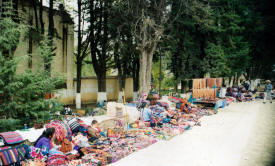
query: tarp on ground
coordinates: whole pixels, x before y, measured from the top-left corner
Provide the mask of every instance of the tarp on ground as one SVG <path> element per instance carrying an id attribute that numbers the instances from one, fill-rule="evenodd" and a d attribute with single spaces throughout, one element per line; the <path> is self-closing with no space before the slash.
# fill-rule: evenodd
<path id="1" fill-rule="evenodd" d="M 108 102 L 107 105 L 107 116 L 112 117 L 119 117 L 117 118 L 125 117 L 128 113 L 129 123 L 133 123 L 134 122 L 140 118 L 140 113 L 137 109 L 136 107 L 130 106 L 125 106 L 124 104 L 120 103 L 112 102 Z"/>

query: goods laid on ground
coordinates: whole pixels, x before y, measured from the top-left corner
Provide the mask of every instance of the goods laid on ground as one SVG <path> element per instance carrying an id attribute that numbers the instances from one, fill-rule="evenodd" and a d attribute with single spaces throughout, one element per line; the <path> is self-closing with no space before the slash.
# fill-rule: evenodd
<path id="1" fill-rule="evenodd" d="M 1 140 L 0 142 L 3 142 L 5 146 L 12 145 L 22 143 L 24 141 L 21 135 L 15 132 L 3 132 L 5 133 L 0 133 L 0 140 Z"/>
<path id="2" fill-rule="evenodd" d="M 70 128 L 67 124 L 62 121 L 58 120 L 54 121 L 53 121 L 48 124 L 45 125 L 46 128 L 55 128 L 55 137 L 59 142 L 60 140 L 60 142 L 66 138 L 70 140 L 71 140 L 72 134 L 72 132 Z"/>
<path id="3" fill-rule="evenodd" d="M 91 122 L 95 118 L 90 117 L 82 118 L 84 120 L 77 120 L 81 129 L 77 133 L 73 133 L 66 121 L 55 120 L 45 125 L 45 128 L 55 128 L 55 144 L 52 149 L 48 150 L 27 145 L 13 146 L 5 146 L 0 149 L 0 166 L 5 165 L 11 165 L 15 163 L 26 166 L 39 165 L 58 165 L 81 166 L 93 166 L 106 165 L 117 161 L 132 153 L 147 147 L 161 140 L 168 140 L 177 135 L 181 134 L 195 126 L 200 126 L 200 117 L 216 114 L 216 110 L 207 109 L 199 107 L 190 103 L 186 99 L 171 97 L 171 101 L 155 100 L 155 103 L 149 107 L 151 114 L 151 121 L 144 121 L 140 119 L 141 113 L 137 109 L 135 104 L 128 104 L 127 106 L 117 103 L 107 103 L 107 118 L 100 120 L 96 129 L 91 131 L 98 131 L 98 134 L 90 135 Z M 230 98 L 223 102 L 219 103 L 222 105 L 230 103 L 234 100 Z M 126 128 L 126 120 L 125 115 L 129 115 L 129 124 Z M 17 132 L 14 136 L 20 135 Z M 34 132 L 32 129 L 30 132 Z"/>
<path id="4" fill-rule="evenodd" d="M 217 90 L 215 89 L 193 89 L 193 97 L 196 98 L 202 98 L 206 100 L 212 100 L 216 98 L 217 96 Z"/>

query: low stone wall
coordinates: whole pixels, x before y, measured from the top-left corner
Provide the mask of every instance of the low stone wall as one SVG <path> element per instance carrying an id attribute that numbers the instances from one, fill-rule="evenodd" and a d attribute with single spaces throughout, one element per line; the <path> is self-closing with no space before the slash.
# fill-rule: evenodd
<path id="1" fill-rule="evenodd" d="M 86 78 L 82 78 L 81 95 L 81 99 L 82 103 L 86 104 L 89 103 L 93 103 L 97 101 L 97 92 L 98 88 L 97 79 L 96 77 L 88 77 Z M 106 82 L 107 100 L 110 101 L 116 101 L 118 100 L 119 92 L 119 81 L 117 77 L 107 77 Z M 76 81 L 74 81 L 73 88 L 74 89 L 70 89 L 60 90 L 57 94 L 56 92 L 55 97 L 58 97 L 60 102 L 64 103 L 65 104 L 75 104 L 76 92 Z M 131 78 L 127 78 L 126 81 L 125 91 L 125 95 L 127 100 L 132 100 L 133 98 L 133 79 Z"/>

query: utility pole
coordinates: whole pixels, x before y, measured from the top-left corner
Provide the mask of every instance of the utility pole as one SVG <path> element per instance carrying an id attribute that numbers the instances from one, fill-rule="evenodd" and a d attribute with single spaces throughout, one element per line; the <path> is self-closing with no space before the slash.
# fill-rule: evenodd
<path id="1" fill-rule="evenodd" d="M 161 84 L 162 78 L 160 77 L 162 77 L 161 73 L 162 69 L 162 61 L 161 52 L 161 48 L 159 48 L 160 56 L 160 62 L 159 75 L 159 96 L 161 96 Z"/>

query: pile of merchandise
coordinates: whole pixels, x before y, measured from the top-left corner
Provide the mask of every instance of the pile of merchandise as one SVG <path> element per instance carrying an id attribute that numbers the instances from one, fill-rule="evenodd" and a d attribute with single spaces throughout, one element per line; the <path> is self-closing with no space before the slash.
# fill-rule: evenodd
<path id="1" fill-rule="evenodd" d="M 182 134 L 185 130 L 189 130 L 194 126 L 200 126 L 200 117 L 217 113 L 216 111 L 199 107 L 188 103 L 186 99 L 172 98 L 172 104 L 164 101 L 156 100 L 150 107 L 152 114 L 152 118 L 160 124 L 150 128 L 150 123 L 141 121 L 140 119 L 133 121 L 133 117 L 126 129 L 125 126 L 125 119 L 118 118 L 113 127 L 104 128 L 102 132 L 105 133 L 105 136 L 101 136 L 97 139 L 91 141 L 87 133 L 73 133 L 66 121 L 61 121 L 57 120 L 45 125 L 46 128 L 55 128 L 55 145 L 48 153 L 43 149 L 36 148 L 32 146 L 24 145 L 23 157 L 19 157 L 20 152 L 16 153 L 18 160 L 13 161 L 27 166 L 38 165 L 58 165 L 81 166 L 91 166 L 106 165 L 117 161 L 127 156 L 132 153 L 147 147 L 155 143 L 159 140 L 168 140 L 174 137 L 174 136 Z M 7 159 L 0 150 L 0 165 L 4 165 Z M 86 124 L 82 121 L 78 121 L 81 127 L 86 129 L 84 131 L 89 131 L 89 124 Z M 141 102 L 151 103 L 145 99 Z M 117 105 L 114 102 L 113 105 Z"/>
<path id="2" fill-rule="evenodd" d="M 200 79 L 193 79 L 193 98 L 203 98 L 205 100 L 213 100 L 218 96 L 217 92 L 217 88 L 221 88 L 222 84 L 222 78 L 204 78 Z"/>

